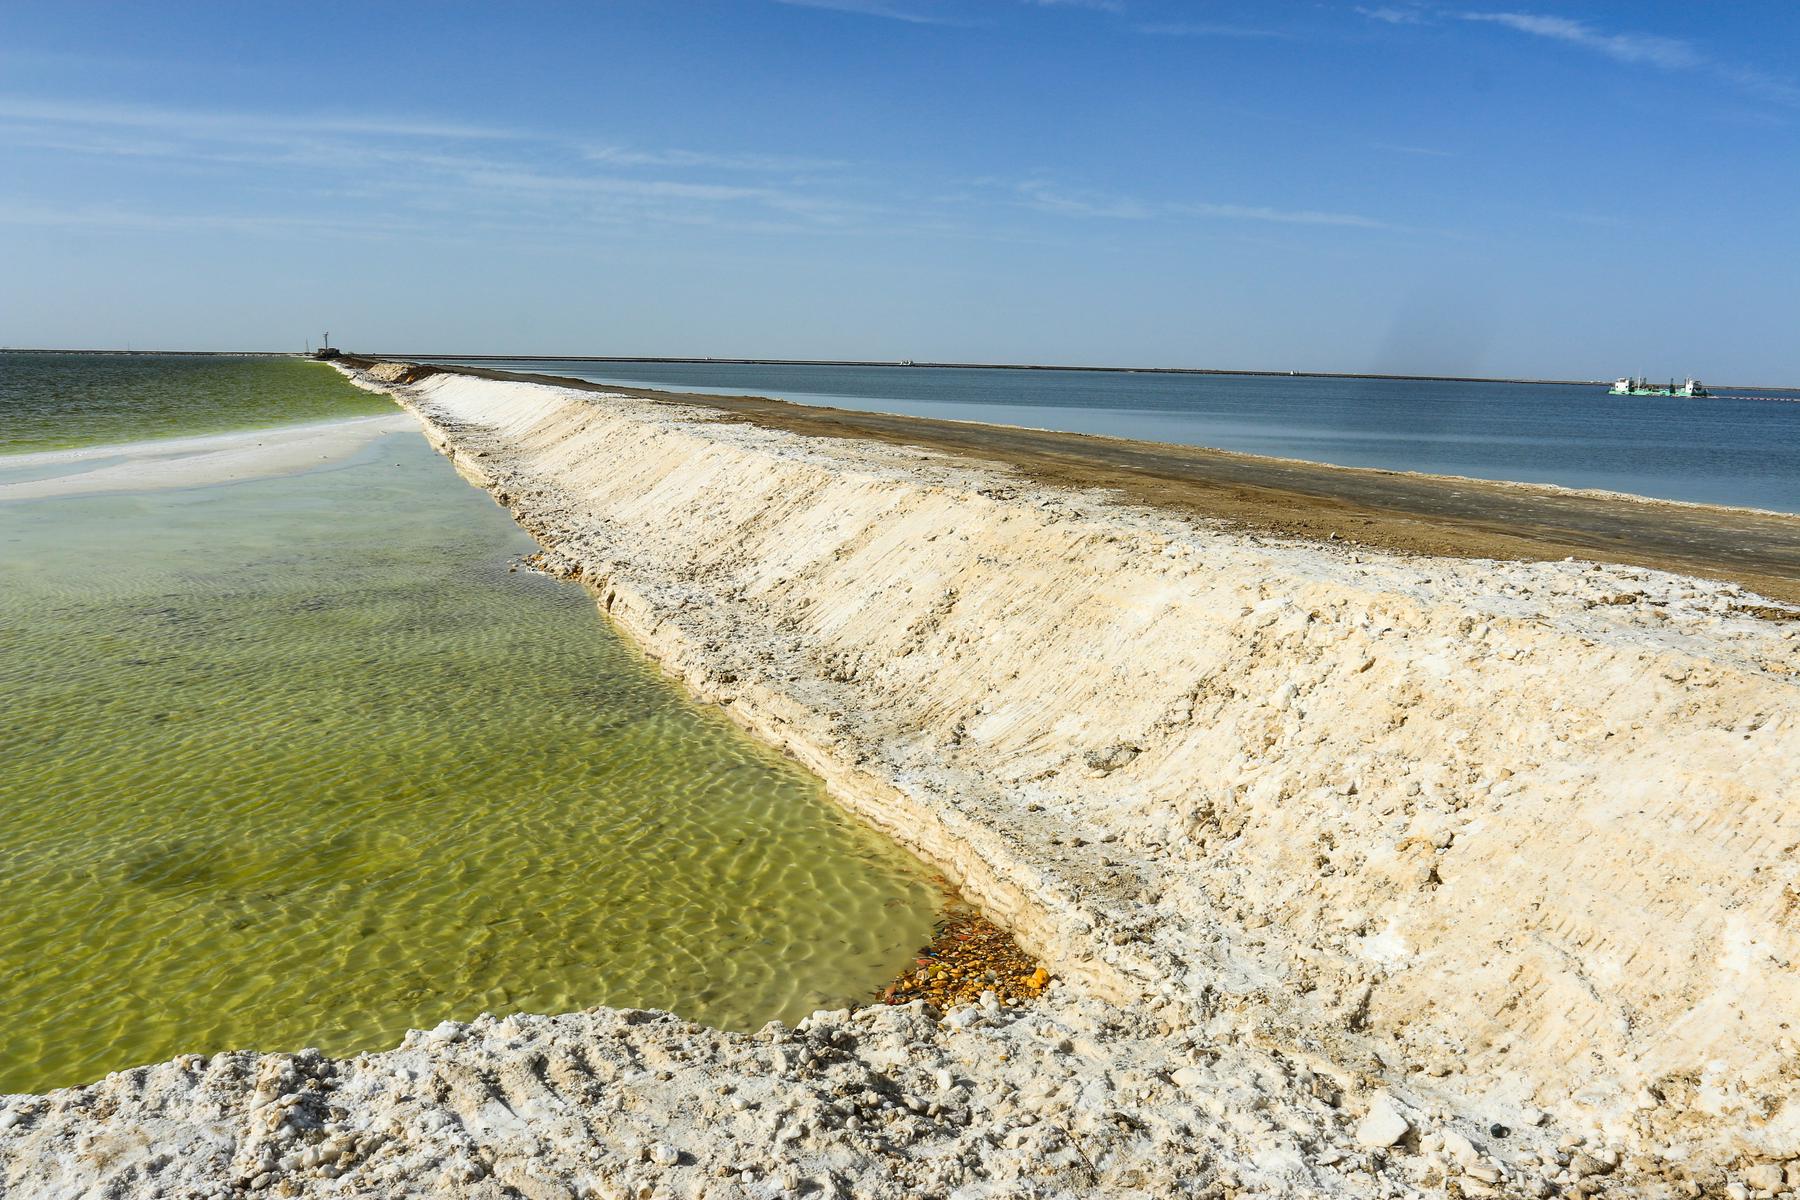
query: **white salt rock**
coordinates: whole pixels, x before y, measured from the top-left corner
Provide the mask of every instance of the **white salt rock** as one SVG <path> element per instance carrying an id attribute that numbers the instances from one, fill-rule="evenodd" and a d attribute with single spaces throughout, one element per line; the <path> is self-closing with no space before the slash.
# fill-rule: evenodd
<path id="1" fill-rule="evenodd" d="M 1780 1165 L 1772 1163 L 1764 1163 L 1751 1168 L 1744 1173 L 1744 1181 L 1750 1188 L 1764 1192 L 1775 1192 L 1785 1189 L 1785 1173 Z"/>
<path id="2" fill-rule="evenodd" d="M 955 1009 L 944 1019 L 943 1024 L 953 1030 L 960 1031 L 974 1026 L 980 1022 L 983 1015 L 978 1007 L 971 1005 L 964 1005 Z"/>
<path id="3" fill-rule="evenodd" d="M 1192 1066 L 1182 1066 L 1170 1074 L 1171 1081 L 1178 1087 L 1186 1091 L 1198 1091 L 1204 1088 L 1208 1081 L 1204 1073 Z"/>
<path id="4" fill-rule="evenodd" d="M 1387 1096 L 1383 1095 L 1376 1098 L 1365 1115 L 1356 1127 L 1355 1134 L 1358 1144 L 1367 1150 L 1391 1147 L 1407 1134 L 1411 1127 L 1410 1122 L 1400 1114 Z"/>
<path id="5" fill-rule="evenodd" d="M 1441 1133 L 1443 1151 L 1452 1159 L 1465 1168 L 1475 1165 L 1479 1160 L 1479 1155 L 1470 1140 L 1455 1130 L 1447 1129 Z"/>

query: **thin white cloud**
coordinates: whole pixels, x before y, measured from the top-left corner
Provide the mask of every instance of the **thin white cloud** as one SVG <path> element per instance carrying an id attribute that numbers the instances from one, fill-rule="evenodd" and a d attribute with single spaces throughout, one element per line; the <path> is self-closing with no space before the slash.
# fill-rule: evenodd
<path id="1" fill-rule="evenodd" d="M 1713 69 L 1722 77 L 1746 91 L 1765 99 L 1790 107 L 1800 107 L 1800 86 L 1789 80 L 1774 76 L 1756 68 L 1732 64 L 1716 64 Z"/>
<path id="2" fill-rule="evenodd" d="M 385 137 L 472 140 L 515 138 L 517 133 L 491 127 L 397 117 L 223 113 L 10 97 L 0 97 L 0 118 L 63 124 L 161 129 L 173 133 L 200 136 L 272 137 L 299 134 L 336 134 Z"/>
<path id="3" fill-rule="evenodd" d="M 969 21 L 942 11 L 932 6 L 933 0 L 915 0 L 911 3 L 894 3 L 889 0 L 775 0 L 780 4 L 867 16 L 921 25 L 968 25 Z M 1121 14 L 1126 8 L 1124 0 L 1019 0 L 1026 6 L 1044 8 L 1066 8 Z"/>
<path id="4" fill-rule="evenodd" d="M 1468 12 L 1461 15 L 1464 20 L 1497 24 L 1520 32 L 1591 49 L 1617 61 L 1632 64 L 1645 64 L 1672 70 L 1694 69 L 1704 64 L 1705 58 L 1689 43 L 1674 38 L 1638 33 L 1605 33 L 1582 21 L 1564 17 L 1510 12 Z"/>
<path id="5" fill-rule="evenodd" d="M 1388 152 L 1424 157 L 1449 158 L 1460 157 L 1458 152 L 1436 148 L 1398 143 L 1373 143 L 1371 148 Z"/>
<path id="6" fill-rule="evenodd" d="M 1390 6 L 1369 7 L 1357 6 L 1355 11 L 1367 18 L 1389 24 L 1398 25 L 1424 24 L 1425 18 L 1420 10 L 1412 8 L 1402 8 Z"/>
<path id="7" fill-rule="evenodd" d="M 1608 33 L 1582 21 L 1558 16 L 1512 12 L 1466 12 L 1459 14 L 1466 21 L 1495 24 L 1523 33 L 1590 50 L 1624 64 L 1647 66 L 1673 72 L 1704 72 L 1761 98 L 1791 107 L 1800 107 L 1800 87 L 1791 80 L 1739 63 L 1720 60 L 1686 41 L 1658 35 L 1638 33 Z"/>
<path id="8" fill-rule="evenodd" d="M 1191 218 L 1297 225 L 1327 226 L 1371 230 L 1396 230 L 1399 226 L 1359 214 L 1268 206 L 1196 202 L 1155 203 L 1124 196 L 1069 191 L 1037 179 L 1018 184 L 1017 190 L 1029 206 L 1043 212 L 1070 217 L 1136 221 Z"/>
<path id="9" fill-rule="evenodd" d="M 1291 32 L 1281 29 L 1200 22 L 1152 22 L 1133 25 L 1134 31 L 1142 34 L 1163 36 L 1252 39 L 1288 39 L 1294 36 Z"/>
<path id="10" fill-rule="evenodd" d="M 1122 0 L 1022 0 L 1026 4 L 1038 7 L 1051 7 L 1074 8 L 1115 13 L 1123 12 L 1126 6 Z"/>
<path id="11" fill-rule="evenodd" d="M 961 24 L 962 22 L 934 13 L 922 11 L 912 7 L 901 7 L 877 0 L 775 0 L 782 5 L 838 12 L 923 25 L 940 25 Z"/>
<path id="12" fill-rule="evenodd" d="M 1310 210 L 1291 210 L 1268 207 L 1202 203 L 1171 205 L 1171 211 L 1179 214 L 1213 218 L 1289 224 L 1329 226 L 1375 230 L 1390 230 L 1398 227 L 1386 222 L 1355 214 Z"/>
<path id="13" fill-rule="evenodd" d="M 764 154 L 631 149 L 441 121 L 193 111 L 0 96 L 0 147 L 36 153 L 143 161 L 155 169 L 208 180 L 209 194 L 236 195 L 253 209 L 287 198 L 337 212 L 348 201 L 364 208 L 372 227 L 413 217 L 489 220 L 510 226 L 700 224 L 775 232 L 835 232 L 917 226 L 909 214 L 866 202 L 867 184 L 830 170 L 836 160 Z M 163 222 L 170 228 L 205 227 L 238 232 L 296 229 L 295 219 L 211 216 L 82 210 L 67 222 L 99 227 Z M 53 212 L 15 209 L 8 223 L 55 223 Z"/>
<path id="14" fill-rule="evenodd" d="M 619 146 L 580 146 L 549 137 L 456 123 L 367 117 L 340 119 L 272 114 L 227 113 L 0 97 L 0 145 L 99 156 L 171 159 L 218 165 L 371 169 L 389 173 L 406 168 L 472 175 L 518 169 L 506 157 L 571 158 L 622 167 L 689 168 L 775 175 L 825 171 L 849 165 L 839 160 L 753 153 L 705 153 L 680 149 L 636 150 Z M 755 191 L 670 183 L 671 192 L 692 187 L 695 197 L 713 193 L 740 198 Z M 454 143 L 476 141 L 481 154 L 464 153 Z"/>
<path id="15" fill-rule="evenodd" d="M 1018 190 L 1031 206 L 1045 212 L 1078 217 L 1096 217 L 1123 220 L 1146 220 L 1156 215 L 1150 206 L 1126 197 L 1073 193 L 1040 181 L 1028 181 L 1018 185 Z"/>
<path id="16" fill-rule="evenodd" d="M 160 213 L 109 206 L 60 207 L 0 204 L 0 225 L 121 230 L 176 233 L 229 233 L 278 236 L 323 234 L 376 237 L 406 232 L 413 227 L 407 223 L 324 218 L 302 214 Z"/>
<path id="17" fill-rule="evenodd" d="M 629 167 L 646 166 L 778 173 L 824 171 L 840 169 L 850 165 L 842 160 L 776 155 L 702 152 L 680 149 L 642 150 L 619 146 L 602 146 L 589 149 L 585 156 L 594 161 Z"/>
<path id="18" fill-rule="evenodd" d="M 628 179 L 602 176 L 555 176 L 524 170 L 502 170 L 484 169 L 467 173 L 464 178 L 474 186 L 518 192 L 557 193 L 579 192 L 645 198 L 714 201 L 765 200 L 776 193 L 763 188 L 663 180 Z"/>
<path id="19" fill-rule="evenodd" d="M 192 111 L 0 97 L 0 145 L 22 153 L 133 160 L 164 178 L 187 177 L 193 194 L 242 208 L 238 215 L 155 209 L 80 209 L 61 217 L 27 186 L 8 198 L 21 206 L 6 217 L 9 223 L 215 230 L 248 234 L 302 231 L 311 220 L 321 234 L 357 227 L 376 233 L 411 229 L 446 236 L 464 226 L 529 231 L 695 226 L 783 236 L 963 236 L 990 223 L 995 202 L 1075 219 L 1169 223 L 1205 220 L 1379 229 L 1385 223 L 1355 214 L 1253 205 L 1159 202 L 1057 186 L 1052 180 L 994 183 L 970 193 L 944 195 L 941 184 L 862 163 L 774 154 L 669 148 L 651 149 L 426 120 L 360 118 L 336 120 L 294 115 Z"/>
<path id="20" fill-rule="evenodd" d="M 610 221 L 640 220 L 661 223 L 715 223 L 724 218 L 766 221 L 770 213 L 792 222 L 789 230 L 879 228 L 884 221 L 905 222 L 905 215 L 848 197 L 772 187 L 697 183 L 679 180 L 623 178 L 611 176 L 545 174 L 528 169 L 489 169 L 468 172 L 457 179 L 472 199 L 516 209 L 532 207 L 551 214 L 575 214 L 584 219 L 603 218 Z"/>

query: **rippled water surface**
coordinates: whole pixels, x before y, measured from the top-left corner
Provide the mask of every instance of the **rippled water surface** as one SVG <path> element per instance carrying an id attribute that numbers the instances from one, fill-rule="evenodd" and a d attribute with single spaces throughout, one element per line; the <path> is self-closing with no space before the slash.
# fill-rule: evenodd
<path id="1" fill-rule="evenodd" d="M 606 628 L 584 589 L 506 568 L 531 542 L 412 433 L 385 438 L 354 460 L 299 476 L 194 490 L 0 504 L 0 984 L 0 1092 L 52 1088 L 189 1050 L 321 1048 L 336 1055 L 391 1046 L 409 1029 L 487 1011 L 557 1011 L 597 1004 L 669 1007 L 690 1018 L 741 1028 L 858 998 L 894 975 L 928 936 L 940 893 L 920 865 L 833 808 L 811 777 L 686 698 Z"/>
<path id="2" fill-rule="evenodd" d="M 389 400 L 355 388 L 327 364 L 284 357 L 218 355 L 120 354 L 0 351 L 0 454 L 140 440 L 327 419 L 393 411 Z"/>

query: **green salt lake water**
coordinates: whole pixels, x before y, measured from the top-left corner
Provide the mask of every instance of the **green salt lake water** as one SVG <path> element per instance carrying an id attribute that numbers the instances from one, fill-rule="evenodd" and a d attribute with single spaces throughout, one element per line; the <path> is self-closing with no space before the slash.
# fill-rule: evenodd
<path id="1" fill-rule="evenodd" d="M 0 1092 L 44 1090 L 188 1051 L 317 1047 L 338 1055 L 392 1046 L 408 1029 L 489 1012 L 560 1011 L 598 1004 L 666 1007 L 691 1018 L 740 1029 L 864 998 L 904 967 L 929 935 L 942 893 L 921 865 L 832 806 L 812 777 L 685 696 L 607 628 L 584 589 L 507 567 L 534 544 L 411 432 L 301 475 L 187 490 L 0 503 L 0 1027 Z"/>
<path id="2" fill-rule="evenodd" d="M 105 354 L 0 351 L 0 454 L 115 443 L 392 412 L 389 400 L 353 387 L 327 364 L 289 358 L 217 355 Z"/>

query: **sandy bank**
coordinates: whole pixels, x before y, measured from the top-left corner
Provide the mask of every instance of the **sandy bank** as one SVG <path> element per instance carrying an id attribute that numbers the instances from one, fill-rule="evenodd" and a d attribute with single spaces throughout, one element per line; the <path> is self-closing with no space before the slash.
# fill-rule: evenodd
<path id="1" fill-rule="evenodd" d="M 322 1194 L 551 1195 L 1403 1195 L 1673 1194 L 1740 1183 L 1775 1194 L 1800 1146 L 1797 958 L 1800 954 L 1800 626 L 1743 615 L 1766 602 L 1738 587 L 1642 569 L 1407 556 L 1265 537 L 907 446 L 809 437 L 652 400 L 442 374 L 396 390 L 465 475 L 490 489 L 626 630 L 694 690 L 818 771 L 841 801 L 942 867 L 1063 979 L 1031 1010 L 964 1008 L 940 1025 L 904 1009 L 836 1015 L 742 1037 L 610 1010 L 452 1026 L 353 1062 L 247 1054 L 181 1061 L 5 1106 L 0 1151 L 17 1194 L 53 1194 L 104 1179 Z"/>
<path id="2" fill-rule="evenodd" d="M 324 460 L 342 458 L 381 436 L 413 427 L 404 415 L 379 415 L 217 434 L 0 456 L 0 502 L 114 492 L 194 487 L 304 471 Z"/>

